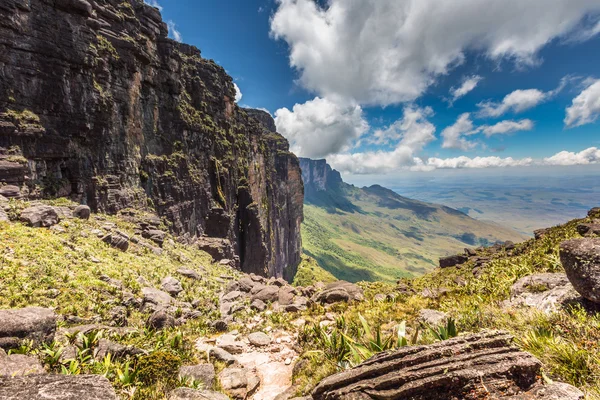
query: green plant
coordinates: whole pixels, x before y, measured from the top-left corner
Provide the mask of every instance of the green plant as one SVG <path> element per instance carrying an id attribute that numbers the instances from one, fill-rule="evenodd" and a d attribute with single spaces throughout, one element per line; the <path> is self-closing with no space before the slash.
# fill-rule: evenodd
<path id="1" fill-rule="evenodd" d="M 446 324 L 441 326 L 435 327 L 428 326 L 429 331 L 431 332 L 436 339 L 440 341 L 444 341 L 452 338 L 457 336 L 458 333 L 455 322 L 453 318 L 448 318 Z"/>

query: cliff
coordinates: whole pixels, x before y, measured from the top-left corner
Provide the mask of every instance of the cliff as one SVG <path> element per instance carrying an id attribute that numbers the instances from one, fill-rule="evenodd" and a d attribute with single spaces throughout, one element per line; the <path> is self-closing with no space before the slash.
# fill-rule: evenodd
<path id="1" fill-rule="evenodd" d="M 166 220 L 174 233 L 192 240 L 204 236 L 220 238 L 231 244 L 231 252 L 239 257 L 240 268 L 246 272 L 291 278 L 300 260 L 303 187 L 297 158 L 289 152 L 287 140 L 275 132 L 272 118 L 266 113 L 241 109 L 234 103 L 235 91 L 231 77 L 211 60 L 202 58 L 197 48 L 168 39 L 166 26 L 158 10 L 138 0 L 5 0 L 0 3 L 0 183 L 18 186 L 25 199 L 68 197 L 101 212 L 115 213 L 126 208 L 152 208 Z"/>

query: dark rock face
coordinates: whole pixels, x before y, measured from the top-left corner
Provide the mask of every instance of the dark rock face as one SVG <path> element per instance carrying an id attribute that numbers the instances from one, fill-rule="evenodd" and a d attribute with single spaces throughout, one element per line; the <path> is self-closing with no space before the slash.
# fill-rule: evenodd
<path id="1" fill-rule="evenodd" d="M 128 207 L 150 207 L 170 221 L 174 234 L 200 237 L 205 235 L 229 240 L 243 271 L 292 279 L 301 258 L 300 224 L 302 219 L 303 187 L 298 159 L 288 151 L 288 142 L 275 132 L 272 118 L 266 113 L 243 110 L 234 103 L 235 91 L 232 80 L 219 65 L 201 57 L 199 49 L 167 39 L 167 27 L 157 10 L 138 0 L 60 0 L 5 0 L 0 6 L 0 177 L 3 196 L 28 198 L 66 196 L 97 211 L 113 213 Z"/>
<path id="2" fill-rule="evenodd" d="M 585 298 L 596 303 L 600 303 L 600 238 L 586 238 L 582 239 L 574 239 L 561 243 L 560 248 L 560 254 L 561 262 L 570 281 L 575 289 Z"/>
<path id="3" fill-rule="evenodd" d="M 462 254 L 457 254 L 459 255 L 447 256 L 449 257 L 440 258 L 439 261 L 440 268 L 447 268 L 462 264 L 468 261 L 468 257 L 467 256 Z"/>
<path id="4" fill-rule="evenodd" d="M 31 399 L 60 400 L 118 400 L 117 396 L 109 381 L 104 377 L 97 375 L 32 375 L 23 377 L 0 377 L 0 399 L 9 400 Z"/>
<path id="5" fill-rule="evenodd" d="M 357 367 L 326 378 L 316 387 L 312 395 L 315 400 L 326 400 L 406 399 L 432 399 L 447 400 L 456 398 L 465 399 L 496 398 L 525 398 L 516 396 L 525 392 L 534 391 L 541 385 L 538 380 L 541 364 L 536 358 L 529 354 L 520 351 L 511 345 L 512 338 L 505 333 L 492 332 L 482 334 L 460 337 L 428 346 L 408 347 L 395 351 L 382 353 L 373 357 Z"/>
<path id="6" fill-rule="evenodd" d="M 9 350 L 17 347 L 21 344 L 23 340 L 32 340 L 36 346 L 44 343 L 49 343 L 53 341 L 56 328 L 57 315 L 52 310 L 43 308 L 31 307 L 31 308 L 0 310 L 0 347 Z"/>
<path id="7" fill-rule="evenodd" d="M 318 160 L 314 160 L 306 158 L 300 158 L 300 165 L 302 172 L 302 177 L 305 185 L 306 195 L 308 198 L 314 192 L 324 191 L 333 189 L 333 190 L 337 189 L 339 185 L 343 183 L 343 181 L 339 172 L 332 169 L 325 159 Z"/>

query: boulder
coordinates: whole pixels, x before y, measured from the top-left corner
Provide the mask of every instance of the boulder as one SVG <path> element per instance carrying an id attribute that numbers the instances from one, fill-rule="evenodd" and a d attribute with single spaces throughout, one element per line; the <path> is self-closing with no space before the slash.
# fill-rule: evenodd
<path id="1" fill-rule="evenodd" d="M 118 249 L 122 251 L 127 251 L 129 247 L 129 239 L 117 233 L 110 233 L 102 238 L 101 240 L 106 243 L 110 246 L 114 248 Z"/>
<path id="2" fill-rule="evenodd" d="M 215 379 L 216 375 L 215 368 L 212 364 L 206 363 L 190 366 L 182 366 L 179 370 L 179 377 L 186 379 L 191 379 L 202 384 L 202 388 L 211 389 L 215 386 Z"/>
<path id="3" fill-rule="evenodd" d="M 32 340 L 37 347 L 43 343 L 49 343 L 53 341 L 56 329 L 56 324 L 57 316 L 54 311 L 46 308 L 30 307 L 32 308 L 0 310 L 0 347 L 8 350 L 20 346 L 24 340 Z"/>
<path id="4" fill-rule="evenodd" d="M 596 303 L 600 303 L 600 238 L 584 238 L 582 239 L 574 239 L 561 243 L 560 248 L 560 258 L 568 278 L 575 289 L 585 298 Z"/>
<path id="5" fill-rule="evenodd" d="M 175 300 L 169 294 L 160 290 L 154 288 L 148 287 L 142 288 L 143 302 L 145 304 L 149 304 L 163 308 L 168 306 Z"/>
<path id="6" fill-rule="evenodd" d="M 152 241 L 158 245 L 161 246 L 163 245 L 166 235 L 166 233 L 160 230 L 154 229 L 150 229 L 152 230 L 147 230 L 142 232 L 142 237 L 143 237 Z"/>
<path id="7" fill-rule="evenodd" d="M 600 236 L 600 223 L 599 223 L 593 222 L 595 223 L 586 223 L 580 224 L 577 226 L 577 230 L 580 235 L 585 236 Z"/>
<path id="8" fill-rule="evenodd" d="M 263 347 L 267 346 L 271 344 L 271 338 L 266 334 L 262 332 L 255 332 L 248 335 L 248 339 L 250 343 L 251 344 L 258 347 Z"/>
<path id="9" fill-rule="evenodd" d="M 7 355 L 5 351 L 0 348 L 0 376 L 19 376 L 37 374 L 44 374 L 46 373 L 38 358 L 19 354 Z"/>
<path id="10" fill-rule="evenodd" d="M 0 377 L 0 399 L 13 400 L 27 399 L 34 400 L 40 399 L 49 400 L 117 400 L 118 398 L 111 384 L 105 377 L 98 375 L 29 375 L 21 377 Z"/>
<path id="11" fill-rule="evenodd" d="M 1 187 L 0 188 L 0 196 L 2 196 L 6 198 L 20 198 L 21 195 L 19 187 L 12 185 L 6 185 Z"/>
<path id="12" fill-rule="evenodd" d="M 378 354 L 356 367 L 326 378 L 315 388 L 312 394 L 314 400 L 387 399 L 436 399 L 440 400 L 463 399 L 501 398 L 508 393 L 515 395 L 515 398 L 524 398 L 543 387 L 540 380 L 542 363 L 530 354 L 520 351 L 512 345 L 512 336 L 501 332 L 485 332 L 480 334 L 464 336 L 426 346 L 412 346 Z M 542 399 L 546 397 L 530 397 Z"/>
<path id="13" fill-rule="evenodd" d="M 169 276 L 167 277 L 166 277 L 161 281 L 161 285 L 162 289 L 170 295 L 174 297 L 178 296 L 183 290 L 183 288 L 180 281 L 173 277 Z"/>
<path id="14" fill-rule="evenodd" d="M 251 291 L 256 284 L 250 277 L 244 277 L 238 281 L 238 290 L 239 290 L 246 293 L 252 292 Z"/>
<path id="15" fill-rule="evenodd" d="M 236 363 L 237 361 L 236 359 L 232 354 L 227 351 L 223 349 L 218 347 L 214 347 L 209 350 L 209 355 L 219 361 L 223 362 L 227 365 L 231 365 Z"/>
<path id="16" fill-rule="evenodd" d="M 229 400 L 229 397 L 226 395 L 218 392 L 207 390 L 196 390 L 188 388 L 177 388 L 169 394 L 168 400 Z"/>
<path id="17" fill-rule="evenodd" d="M 146 325 L 149 328 L 158 330 L 166 328 L 173 327 L 176 325 L 174 317 L 169 314 L 164 310 L 160 310 L 156 311 L 148 318 Z"/>
<path id="18" fill-rule="evenodd" d="M 600 218 L 600 207 L 596 207 L 589 210 L 587 215 L 591 218 Z M 0 194 L 2 194 L 1 192 Z"/>
<path id="19" fill-rule="evenodd" d="M 279 288 L 278 300 L 279 304 L 284 306 L 289 305 L 293 303 L 296 291 L 293 287 L 289 286 L 284 286 Z"/>
<path id="20" fill-rule="evenodd" d="M 242 295 L 242 292 L 235 290 L 233 291 L 232 291 L 223 296 L 222 301 L 229 302 L 239 299 Z"/>
<path id="21" fill-rule="evenodd" d="M 429 309 L 423 309 L 419 311 L 419 321 L 431 327 L 435 327 L 446 324 L 448 317 L 446 313 L 435 310 Z"/>
<path id="22" fill-rule="evenodd" d="M 347 302 L 353 300 L 360 301 L 364 300 L 364 297 L 362 289 L 356 285 L 345 281 L 336 281 L 325 286 L 324 290 L 315 294 L 312 299 L 315 302 L 330 304 L 338 302 Z"/>
<path id="23" fill-rule="evenodd" d="M 190 279 L 196 280 L 200 280 L 202 279 L 200 274 L 196 271 L 189 269 L 182 268 L 177 270 L 177 273 L 181 275 Z"/>
<path id="24" fill-rule="evenodd" d="M 122 359 L 131 356 L 139 355 L 146 353 L 140 349 L 133 346 L 127 346 L 105 339 L 100 339 L 96 348 L 95 347 L 94 355 L 97 360 L 101 360 L 110 354 L 113 360 L 116 359 Z"/>
<path id="25" fill-rule="evenodd" d="M 536 240 L 538 240 L 545 236 L 550 230 L 549 228 L 545 228 L 543 229 L 539 229 L 534 231 L 534 236 Z"/>
<path id="26" fill-rule="evenodd" d="M 262 284 L 261 286 L 255 287 L 252 291 L 252 296 L 252 300 L 256 300 L 256 299 L 260 300 L 264 302 L 274 302 L 278 300 L 279 296 L 279 287 L 272 285 L 267 286 Z"/>
<path id="27" fill-rule="evenodd" d="M 0 209 L 0 222 L 5 222 L 9 221 L 9 218 L 7 214 L 1 206 Z"/>
<path id="28" fill-rule="evenodd" d="M 244 346 L 242 342 L 237 341 L 235 336 L 230 334 L 225 334 L 218 337 L 216 341 L 216 346 L 226 351 L 231 354 L 240 354 L 244 352 Z"/>
<path id="29" fill-rule="evenodd" d="M 524 306 L 536 308 L 545 313 L 551 313 L 556 311 L 563 305 L 580 298 L 579 294 L 575 291 L 565 273 L 542 273 L 524 277 L 515 282 L 511 288 L 511 299 L 504 304 L 513 307 L 520 307 Z"/>
<path id="30" fill-rule="evenodd" d="M 252 309 L 260 312 L 266 310 L 267 306 L 262 300 L 256 299 L 251 303 L 250 307 L 252 308 Z"/>
<path id="31" fill-rule="evenodd" d="M 226 332 L 228 329 L 228 325 L 226 321 L 222 320 L 217 320 L 211 324 L 214 329 L 218 332 Z"/>
<path id="32" fill-rule="evenodd" d="M 23 210 L 20 215 L 20 220 L 25 223 L 32 227 L 38 228 L 41 227 L 49 227 L 54 225 L 59 222 L 59 218 L 57 213 L 53 207 L 44 205 L 39 205 L 37 206 L 29 207 Z"/>
<path id="33" fill-rule="evenodd" d="M 449 257 L 444 257 L 439 259 L 439 264 L 440 268 L 447 268 L 452 267 L 463 264 L 468 261 L 468 257 L 466 255 L 462 254 L 456 254 L 458 255 L 447 256 Z"/>
<path id="34" fill-rule="evenodd" d="M 74 217 L 79 218 L 77 219 L 87 220 L 89 219 L 91 214 L 91 210 L 89 206 L 85 205 L 80 205 L 76 207 L 75 208 L 72 213 Z"/>
<path id="35" fill-rule="evenodd" d="M 219 375 L 219 381 L 222 388 L 231 398 L 240 400 L 249 398 L 260 385 L 260 381 L 256 375 L 256 374 L 246 369 L 240 368 L 225 368 Z"/>

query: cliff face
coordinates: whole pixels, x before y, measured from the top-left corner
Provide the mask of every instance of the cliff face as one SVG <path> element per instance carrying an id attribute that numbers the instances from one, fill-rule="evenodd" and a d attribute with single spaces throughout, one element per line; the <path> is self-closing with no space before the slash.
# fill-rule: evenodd
<path id="1" fill-rule="evenodd" d="M 300 164 L 306 192 L 313 191 L 324 191 L 330 189 L 337 189 L 343 182 L 343 181 L 339 172 L 331 168 L 325 159 L 318 160 L 314 160 L 306 158 L 300 158 Z"/>
<path id="2" fill-rule="evenodd" d="M 4 0 L 0 3 L 0 183 L 19 186 L 25 198 L 68 196 L 99 211 L 113 213 L 129 207 L 151 207 L 168 220 L 174 233 L 191 238 L 204 235 L 229 240 L 243 271 L 291 278 L 300 259 L 303 188 L 298 160 L 288 149 L 288 142 L 274 131 L 273 121 L 268 114 L 253 110 L 254 118 L 234 103 L 235 91 L 231 78 L 213 61 L 202 58 L 199 49 L 167 39 L 167 28 L 158 11 L 139 0 Z"/>

